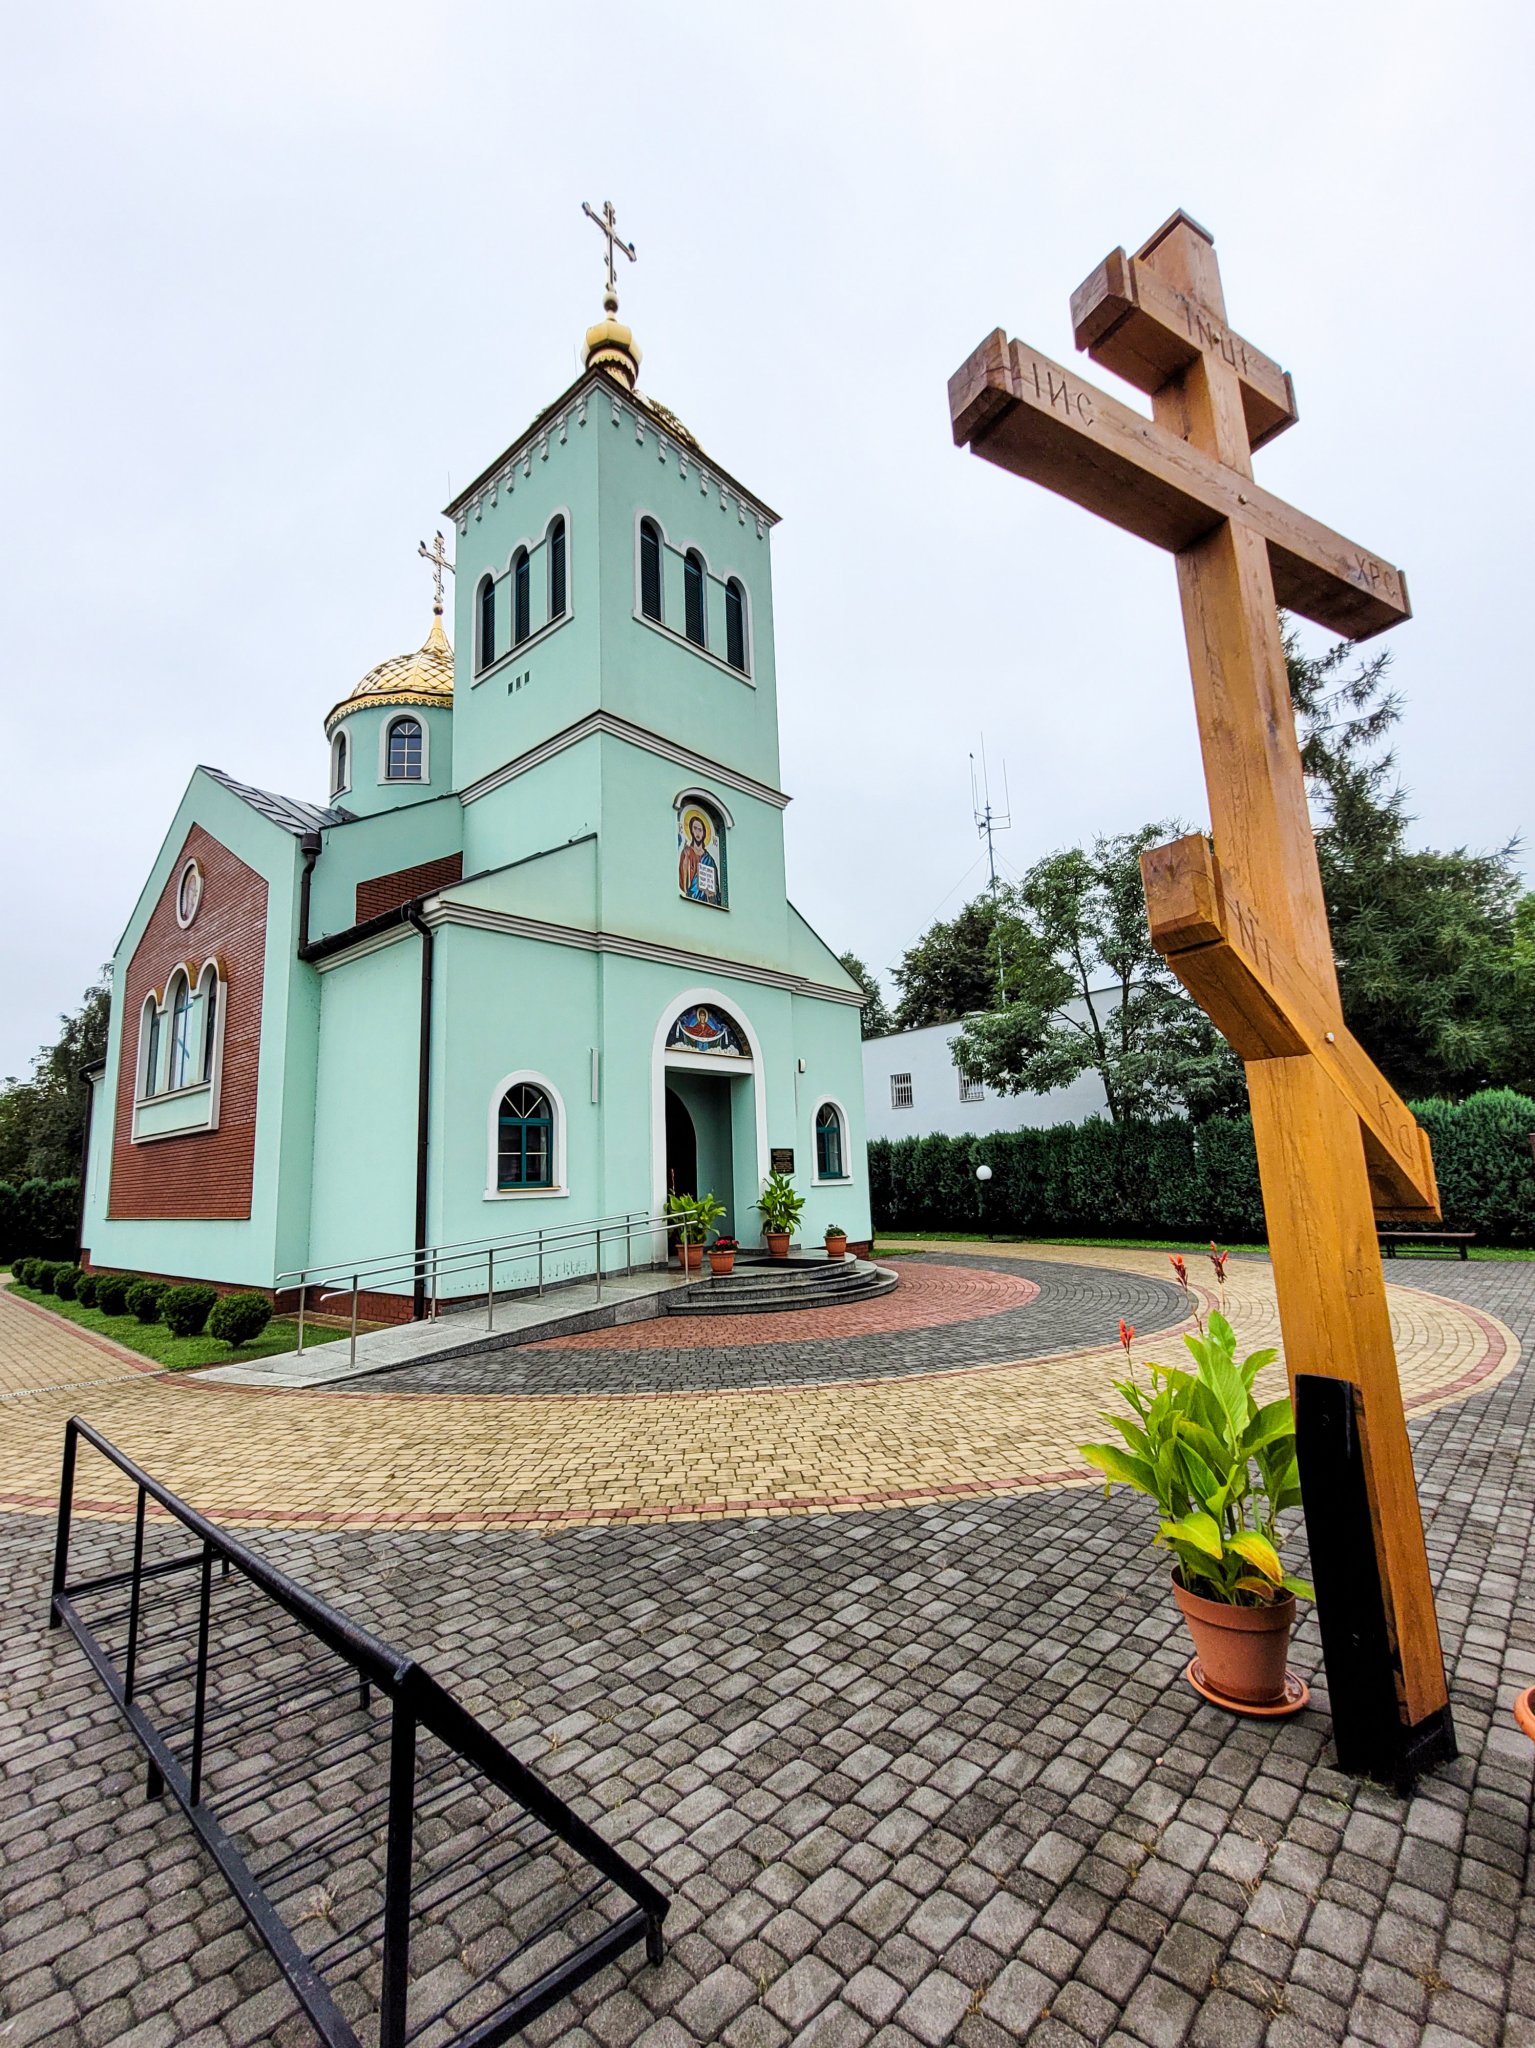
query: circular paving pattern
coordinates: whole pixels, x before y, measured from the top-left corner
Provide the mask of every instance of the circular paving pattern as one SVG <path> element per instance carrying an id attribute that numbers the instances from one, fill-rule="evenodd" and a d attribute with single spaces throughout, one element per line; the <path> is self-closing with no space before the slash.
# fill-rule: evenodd
<path id="1" fill-rule="evenodd" d="M 995 1256 L 949 1256 L 883 1260 L 899 1269 L 902 1283 L 894 1292 L 845 1307 L 726 1317 L 674 1315 L 469 1357 L 401 1368 L 351 1385 L 350 1399 L 408 1392 L 466 1395 L 613 1395 L 772 1388 L 903 1377 L 1043 1357 L 1103 1343 L 1122 1317 L 1149 1334 L 1181 1323 L 1188 1312 L 1180 1290 L 1159 1278 L 1101 1268 Z"/>
<path id="2" fill-rule="evenodd" d="M 11 1387 L 0 1507 L 45 1510 L 54 1503 L 64 1417 L 78 1410 L 164 1482 L 217 1520 L 253 1526 L 556 1530 L 602 1523 L 699 1520 L 903 1506 L 1092 1482 L 1076 1446 L 1099 1436 L 1125 1357 L 1111 1335 L 1127 1307 L 1154 1304 L 1133 1345 L 1135 1361 L 1173 1356 L 1176 1335 L 1146 1331 L 1168 1308 L 1160 1254 L 1099 1250 L 1088 1267 L 1077 1251 L 1030 1245 L 1026 1257 L 928 1255 L 936 1287 L 940 1266 L 1037 1282 L 1040 1293 L 1023 1305 L 997 1310 L 991 1288 L 970 1295 L 992 1310 L 951 1324 L 827 1340 L 817 1379 L 722 1386 L 748 1347 L 703 1344 L 676 1353 L 570 1346 L 544 1351 L 551 1368 L 585 1372 L 615 1355 L 650 1383 L 621 1391 L 501 1391 L 499 1396 L 402 1390 L 388 1378 L 367 1383 L 373 1391 L 251 1389 L 144 1371 L 114 1347 L 81 1346 L 74 1327 L 0 1293 L 0 1389 Z M 1410 1413 L 1482 1391 L 1513 1368 L 1519 1347 L 1506 1327 L 1476 1308 L 1397 1284 L 1390 1293 L 1404 1395 Z M 1278 1341 L 1277 1313 L 1266 1261 L 1232 1263 L 1228 1307 L 1245 1347 Z M 1053 1298 L 1064 1315 L 1090 1315 L 1095 1344 L 997 1356 L 999 1328 L 1040 1335 Z M 980 1347 L 984 1359 L 956 1362 L 933 1353 L 919 1370 L 850 1373 L 864 1345 L 900 1350 L 944 1340 Z M 121 1513 L 127 1500 L 102 1486 L 98 1461 L 81 1467 L 81 1511 Z M 659 1388 L 654 1368 L 683 1359 L 700 1368 L 699 1386 Z M 801 1346 L 766 1345 L 764 1358 L 787 1373 Z M 1258 1383 L 1265 1398 L 1283 1391 L 1283 1371 L 1270 1367 Z"/>

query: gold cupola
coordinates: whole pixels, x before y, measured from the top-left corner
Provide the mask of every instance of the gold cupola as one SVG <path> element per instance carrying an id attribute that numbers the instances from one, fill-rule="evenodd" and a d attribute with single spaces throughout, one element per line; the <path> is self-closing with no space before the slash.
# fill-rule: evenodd
<path id="1" fill-rule="evenodd" d="M 371 669 L 327 715 L 324 730 L 328 738 L 341 720 L 359 710 L 399 705 L 451 709 L 453 702 L 453 651 L 444 629 L 440 609 L 435 607 L 430 631 L 420 649 L 391 658 Z"/>
<path id="2" fill-rule="evenodd" d="M 629 327 L 617 319 L 618 303 L 616 291 L 610 287 L 604 297 L 605 318 L 586 331 L 584 363 L 587 369 L 602 368 L 619 380 L 630 391 L 635 390 L 642 353 Z"/>

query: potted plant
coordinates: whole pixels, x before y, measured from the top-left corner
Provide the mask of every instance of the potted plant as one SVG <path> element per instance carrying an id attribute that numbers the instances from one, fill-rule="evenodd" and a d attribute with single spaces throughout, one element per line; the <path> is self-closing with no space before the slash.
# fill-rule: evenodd
<path id="1" fill-rule="evenodd" d="M 718 1202 L 711 1192 L 697 1197 L 673 1192 L 666 1196 L 665 1213 L 675 1220 L 671 1227 L 677 1243 L 680 1267 L 687 1272 L 695 1272 L 701 1269 L 705 1236 L 710 1226 L 726 1213 L 724 1205 Z"/>
<path id="2" fill-rule="evenodd" d="M 788 1176 L 775 1171 L 765 1182 L 762 1194 L 756 1206 L 762 1216 L 764 1232 L 770 1256 L 779 1259 L 788 1258 L 790 1241 L 806 1198 L 796 1190 Z"/>
<path id="3" fill-rule="evenodd" d="M 727 1277 L 733 1271 L 738 1247 L 737 1241 L 732 1235 L 718 1235 L 709 1249 L 708 1257 L 711 1274 L 716 1277 Z"/>
<path id="4" fill-rule="evenodd" d="M 840 1225 L 828 1224 L 824 1233 L 826 1252 L 829 1259 L 840 1260 L 846 1255 L 848 1239 L 846 1231 Z"/>
<path id="5" fill-rule="evenodd" d="M 1251 1391 L 1258 1372 L 1279 1356 L 1274 1349 L 1259 1350 L 1237 1363 L 1235 1333 L 1223 1314 L 1214 1312 L 1206 1333 L 1185 1335 L 1195 1372 L 1148 1363 L 1149 1391 L 1133 1375 L 1114 1384 L 1133 1412 L 1106 1415 L 1125 1443 L 1080 1445 L 1082 1455 L 1112 1483 L 1124 1483 L 1154 1499 L 1161 1516 L 1155 1542 L 1170 1549 L 1176 1561 L 1173 1594 L 1190 1628 L 1196 1654 L 1186 1674 L 1203 1695 L 1238 1711 L 1284 1714 L 1305 1705 L 1309 1690 L 1285 1670 L 1296 1597 L 1315 1598 L 1310 1584 L 1284 1571 L 1277 1517 L 1300 1503 L 1292 1403 L 1287 1395 L 1260 1407 Z M 1121 1321 L 1120 1334 L 1129 1360 L 1133 1328 Z"/>

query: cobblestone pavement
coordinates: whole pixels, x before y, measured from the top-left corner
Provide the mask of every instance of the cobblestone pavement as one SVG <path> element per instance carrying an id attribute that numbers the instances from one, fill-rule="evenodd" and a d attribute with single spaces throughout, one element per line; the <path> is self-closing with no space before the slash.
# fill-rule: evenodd
<path id="1" fill-rule="evenodd" d="M 651 1366 L 650 1384 L 604 1393 L 421 1393 L 396 1390 L 393 1376 L 336 1390 L 283 1391 L 214 1385 L 193 1375 L 134 1375 L 83 1389 L 61 1387 L 9 1406 L 0 1508 L 44 1510 L 54 1497 L 61 1427 L 72 1406 L 204 1512 L 235 1526 L 557 1528 L 612 1521 L 709 1519 L 892 1507 L 1093 1480 L 1075 1446 L 1102 1433 L 1100 1414 L 1123 1367 L 1113 1289 L 1088 1276 L 1103 1316 L 1102 1342 L 1083 1350 L 929 1368 L 924 1372 L 730 1388 L 717 1385 L 737 1351 L 698 1350 L 686 1359 L 701 1385 L 668 1387 L 669 1353 L 630 1353 L 629 1370 Z M 1404 1394 L 1412 1409 L 1459 1398 L 1510 1370 L 1519 1347 L 1507 1328 L 1475 1307 L 1399 1286 L 1392 1299 Z M 1249 1260 L 1230 1272 L 1229 1308 L 1252 1346 L 1278 1341 L 1277 1312 L 1267 1263 Z M 1167 1264 L 1156 1254 L 1102 1250 L 1093 1263 L 1124 1277 L 1130 1305 Z M 1031 1246 L 1027 1260 L 1079 1271 L 1078 1256 Z M 1166 1352 L 1173 1333 L 1137 1337 L 1136 1359 Z M 1259 1386 L 1266 1398 L 1283 1390 L 1283 1369 L 1271 1366 Z M 0 1327 L 30 1311 L 0 1294 Z M 853 1340 L 841 1337 L 823 1347 L 834 1361 Z M 1046 1310 L 1043 1293 L 1017 1320 Z M 915 1332 L 936 1345 L 945 1333 Z"/>
<path id="2" fill-rule="evenodd" d="M 1514 1689 L 1535 1681 L 1535 1628 L 1523 1599 L 1535 1514 L 1535 1467 L 1526 1451 L 1535 1400 L 1535 1265 L 1469 1265 L 1410 1276 L 1512 1326 L 1527 1362 L 1412 1424 L 1462 1753 L 1406 1802 L 1331 1769 L 1324 1680 L 1310 1710 L 1286 1724 L 1244 1724 L 1198 1701 L 1179 1677 L 1187 1652 L 1137 1503 L 1081 1489 L 946 1502 L 908 1510 L 574 1530 L 552 1537 L 419 1531 L 268 1532 L 258 1542 L 277 1561 L 422 1656 L 536 1768 L 673 1894 L 664 1966 L 616 1965 L 529 2032 L 543 2048 L 1000 2048 L 1025 2039 L 1041 2048 L 1309 2048 L 1335 2042 L 1526 2048 L 1535 2043 L 1535 1914 L 1528 1877 L 1532 1757 L 1506 1713 Z M 69 1641 L 43 1626 L 50 1532 L 43 1516 L 0 1517 L 0 2045 L 233 2048 L 314 2040 L 183 1823 L 143 1797 L 139 1755 Z M 454 1926 L 429 1953 L 471 1961 L 476 1928 Z M 1295 1668 L 1317 1673 L 1316 1629 L 1307 1618 L 1295 1636 Z"/>
<path id="3" fill-rule="evenodd" d="M 946 1254 L 940 1257 L 881 1259 L 902 1273 L 897 1291 L 853 1308 L 727 1318 L 677 1315 L 553 1340 L 485 1356 L 390 1372 L 388 1389 L 461 1393 L 620 1393 L 655 1389 L 750 1388 L 904 1376 L 969 1365 L 1040 1357 L 1080 1347 L 1100 1347 L 1121 1316 L 1147 1335 L 1182 1324 L 1188 1309 L 1179 1288 L 1151 1275 L 1019 1257 Z"/>

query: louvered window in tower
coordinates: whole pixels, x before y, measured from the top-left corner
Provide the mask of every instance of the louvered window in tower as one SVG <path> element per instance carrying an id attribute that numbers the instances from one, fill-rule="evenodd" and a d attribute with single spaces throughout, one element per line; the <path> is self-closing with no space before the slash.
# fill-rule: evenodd
<path id="1" fill-rule="evenodd" d="M 743 588 L 738 579 L 732 578 L 726 583 L 725 598 L 726 638 L 726 657 L 729 665 L 744 674 L 747 670 L 746 647 L 745 600 Z"/>
<path id="2" fill-rule="evenodd" d="M 663 621 L 662 545 L 659 528 L 654 521 L 647 519 L 640 523 L 640 603 L 643 616 L 659 623 Z"/>
<path id="3" fill-rule="evenodd" d="M 548 535 L 549 616 L 551 621 L 563 617 L 566 611 L 566 524 L 563 516 L 557 516 L 551 524 Z"/>
<path id="4" fill-rule="evenodd" d="M 530 636 L 530 567 L 527 549 L 519 549 L 512 563 L 513 603 L 513 645 L 519 645 Z"/>
<path id="5" fill-rule="evenodd" d="M 495 633 L 495 600 L 494 579 L 487 574 L 479 584 L 477 629 L 478 645 L 478 666 L 482 669 L 491 666 L 496 658 Z"/>
<path id="6" fill-rule="evenodd" d="M 685 617 L 685 629 L 688 640 L 701 647 L 706 646 L 706 572 L 703 560 L 696 550 L 690 550 L 685 558 L 684 573 Z"/>

